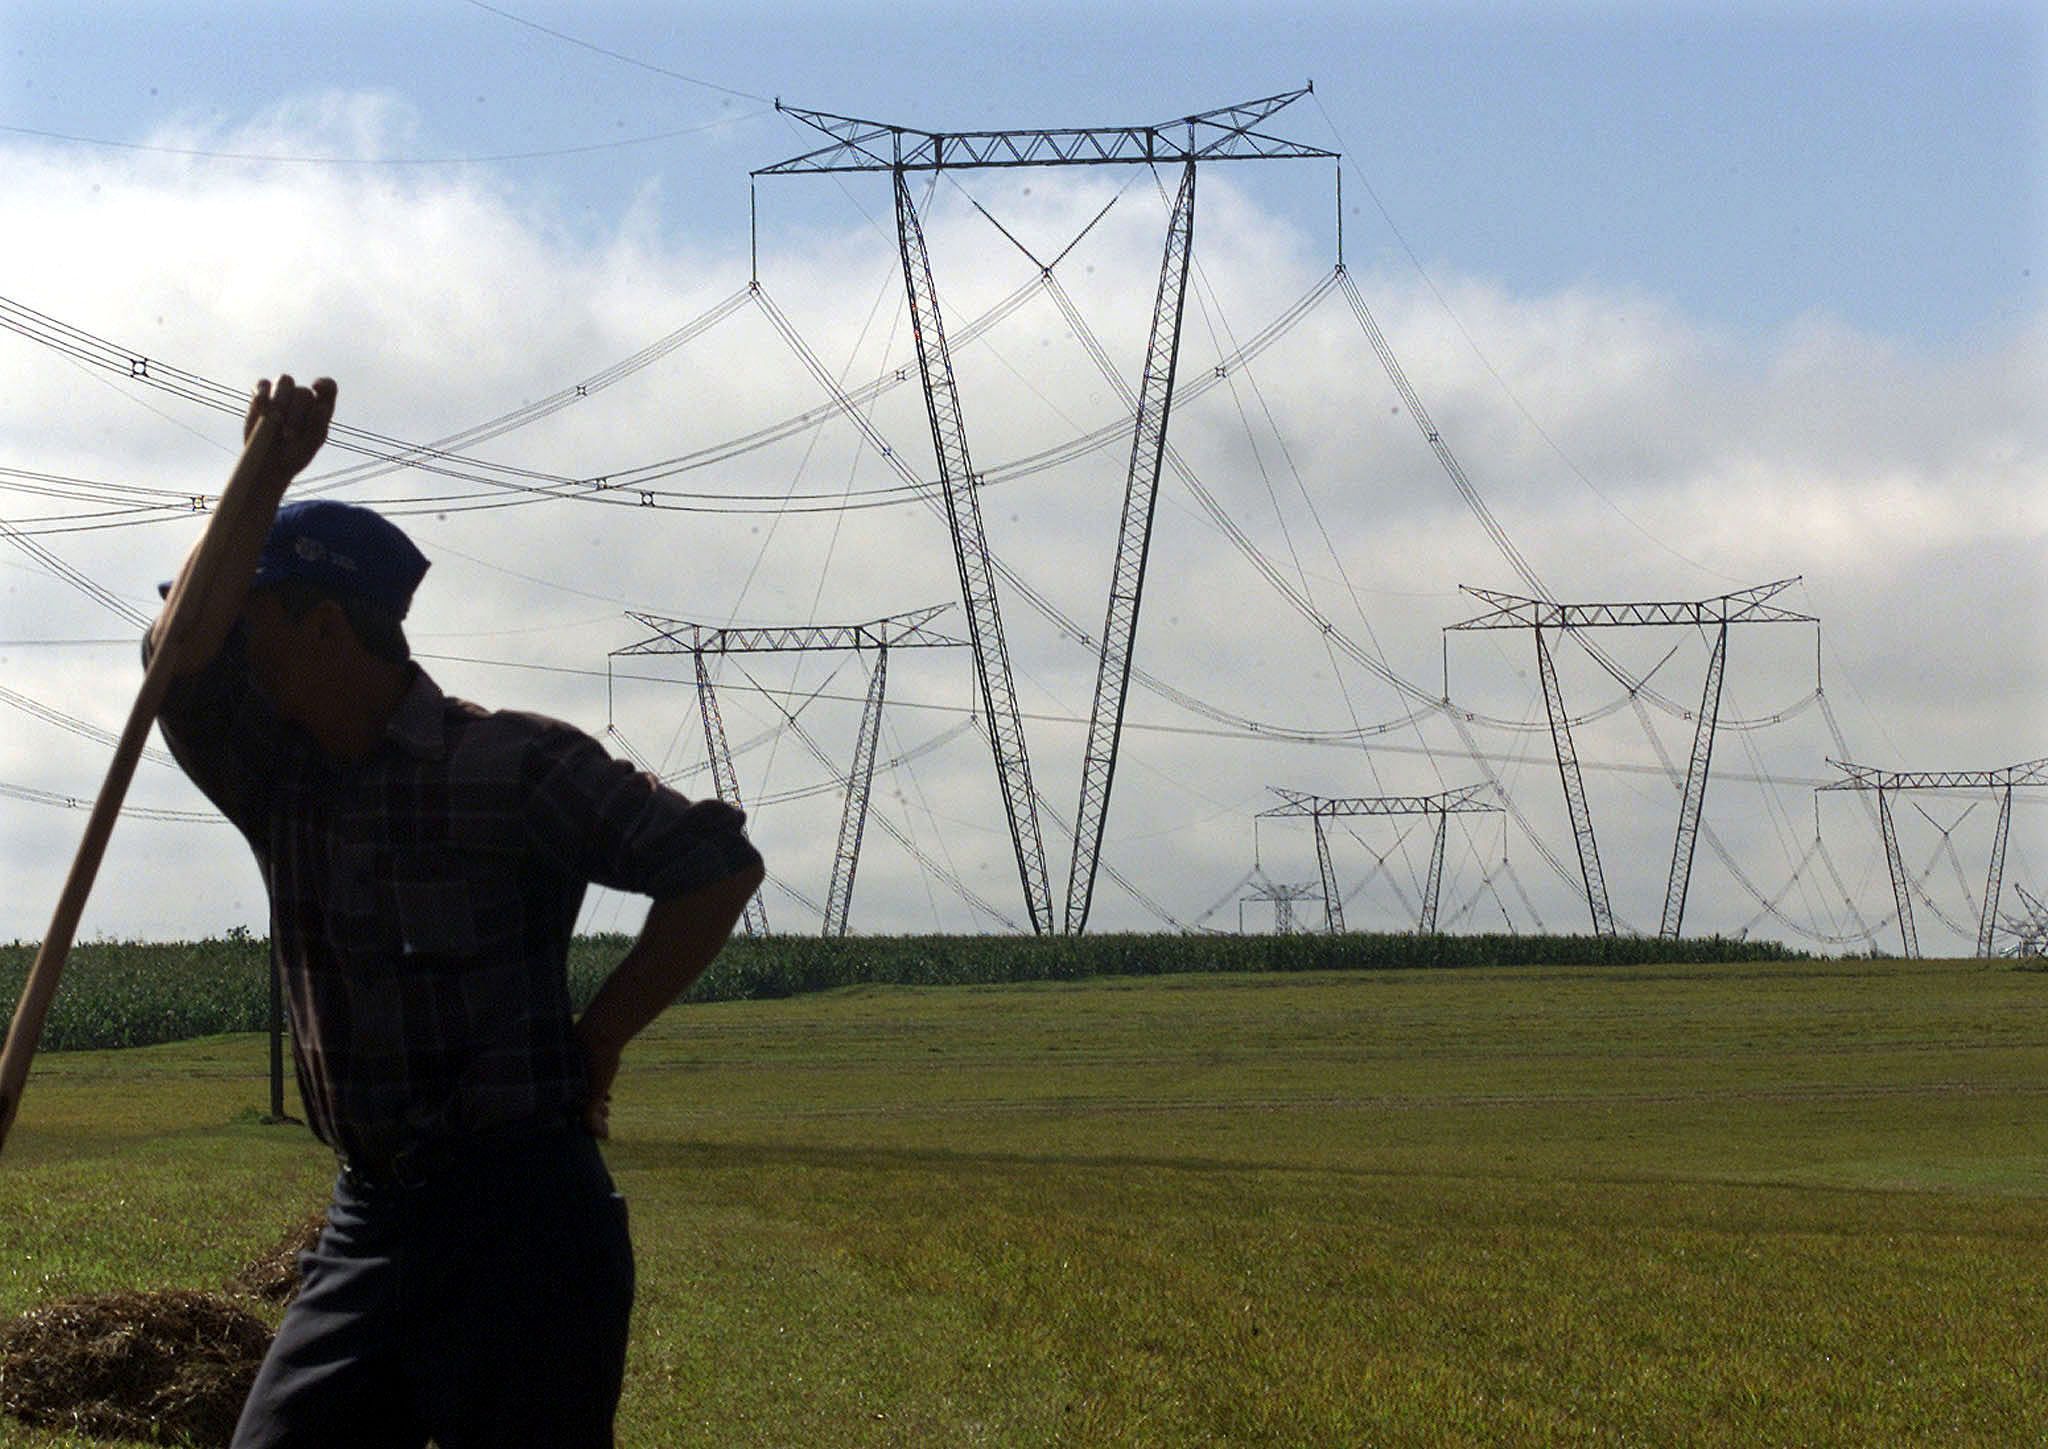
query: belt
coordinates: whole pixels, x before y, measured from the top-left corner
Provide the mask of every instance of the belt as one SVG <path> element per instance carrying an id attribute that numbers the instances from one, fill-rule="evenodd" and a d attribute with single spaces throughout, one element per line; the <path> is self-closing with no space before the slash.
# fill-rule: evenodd
<path id="1" fill-rule="evenodd" d="M 338 1152 L 340 1175 L 350 1187 L 371 1190 L 424 1187 L 460 1168 L 473 1168 L 493 1157 L 524 1146 L 567 1135 L 580 1123 L 569 1114 L 560 1111 L 476 1131 L 410 1140 L 387 1152 L 349 1151 Z"/>

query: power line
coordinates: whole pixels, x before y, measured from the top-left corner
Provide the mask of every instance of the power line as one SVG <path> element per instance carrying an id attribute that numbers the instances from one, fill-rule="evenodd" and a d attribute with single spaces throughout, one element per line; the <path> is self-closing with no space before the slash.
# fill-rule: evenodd
<path id="1" fill-rule="evenodd" d="M 29 787 L 0 782 L 0 796 L 25 802 L 73 810 L 91 810 L 93 803 L 92 796 L 81 797 Z M 124 817 L 184 823 L 225 824 L 225 818 L 214 811 L 193 811 L 155 808 L 127 803 L 121 808 Z"/>
<path id="2" fill-rule="evenodd" d="M 1540 423 L 1478 344 L 1425 267 L 1369 179 L 1353 161 L 1339 160 L 1338 167 L 1349 170 L 1365 188 L 1368 196 L 1419 278 L 1474 356 L 1518 412 L 1554 454 L 1581 483 L 1636 532 L 1674 558 L 1714 578 L 1735 581 L 1730 577 L 1684 554 L 1654 534 L 1599 488 Z M 1349 156 L 1350 150 L 1320 97 L 1312 97 L 1340 148 Z"/>
<path id="3" fill-rule="evenodd" d="M 75 735 L 108 746 L 118 745 L 118 736 L 114 733 L 57 710 L 39 701 L 0 685 L 0 702 Z M 160 765 L 171 766 L 176 762 L 167 752 L 145 744 L 141 752 L 143 758 Z"/>
<path id="4" fill-rule="evenodd" d="M 725 94 L 773 105 L 773 98 L 734 88 L 676 71 L 633 57 L 536 22 L 480 0 L 466 0 L 469 4 L 505 20 L 549 36 L 563 42 L 652 73 Z"/>
<path id="5" fill-rule="evenodd" d="M 1138 732 L 1251 742 L 1282 743 L 1324 748 L 1355 749 L 1356 742 L 1349 731 L 1292 735 L 1267 730 L 1130 721 L 1124 728 Z M 625 674 L 581 667 L 473 656 L 415 651 L 416 659 L 670 686 L 687 686 L 692 682 L 661 675 Z M 1728 772 L 1715 778 L 1741 783 L 1811 789 L 1830 783 L 1826 778 Z M 1663 766 L 1581 759 L 1581 768 L 1600 772 L 1669 778 Z M 779 690 L 757 683 L 753 686 L 764 696 L 862 703 L 863 696 L 798 690 Z M 890 709 L 938 711 L 972 716 L 972 706 L 892 699 Z M 1045 711 L 1023 711 L 1027 721 L 1082 727 L 1089 722 L 1082 716 Z M 1445 752 L 1379 742 L 1372 747 L 1377 751 L 1433 757 Z M 1525 757 L 1480 751 L 1469 757 L 1503 765 L 1529 764 Z"/>
<path id="6" fill-rule="evenodd" d="M 1010 577 L 1026 595 L 1036 606 L 1040 606 L 1040 610 L 1049 610 L 1049 602 L 1045 602 L 1036 596 L 1033 591 L 1024 585 L 1020 579 L 1016 579 L 1016 575 L 1006 567 L 1001 567 L 1001 565 L 997 565 L 1005 577 Z M 1315 610 L 1315 606 L 1303 599 L 1303 604 L 1307 604 L 1307 612 L 1322 626 L 1325 633 L 1325 639 L 1331 639 L 1331 636 L 1337 636 L 1337 640 L 1342 638 L 1336 635 L 1328 619 L 1322 617 L 1320 610 Z M 848 405 L 848 401 L 850 401 L 844 392 L 836 382 L 829 379 L 821 379 L 827 386 L 827 390 L 836 395 L 836 401 L 838 401 L 838 407 L 844 411 Z M 1071 636 L 1075 636 L 1075 639 L 1081 639 L 1085 644 L 1085 634 L 1079 630 L 1075 630 L 1071 624 L 1056 612 L 1051 612 L 1051 616 L 1055 617 L 1055 622 L 1060 622 Z M 1269 575 L 1285 596 L 1292 596 L 1294 589 L 1276 577 L 1276 575 Z M 1221 514 L 1221 510 L 1212 510 L 1212 518 L 1216 518 L 1224 526 L 1229 526 L 1229 519 L 1226 514 Z M 1209 376 L 1213 379 L 1222 379 L 1227 376 L 1227 371 L 1222 365 Z M 1243 544 L 1249 544 L 1249 557 L 1262 557 L 1254 544 L 1250 544 L 1248 539 L 1243 537 Z M 1393 682 L 1399 683 L 1399 675 L 1394 675 L 1384 667 L 1384 662 L 1379 669 L 1380 673 L 1384 673 L 1384 677 L 1388 677 Z M 1473 745 L 1470 741 L 1465 741 L 1468 746 L 1468 751 L 1473 751 L 1473 758 L 1482 757 L 1477 750 L 1477 745 Z M 885 442 L 879 442 L 879 447 L 884 456 L 891 456 L 891 451 Z M 907 475 L 904 482 L 912 487 L 919 481 L 912 475 Z M 127 358 L 127 363 L 131 371 L 131 375 L 135 375 L 135 360 L 132 358 Z M 1239 351 L 1239 359 L 1247 355 L 1254 348 L 1242 348 Z M 85 334 L 79 334 L 74 330 L 65 330 L 74 338 L 84 338 Z M 545 475 L 538 475 L 529 471 L 518 471 L 518 473 L 523 473 L 528 477 L 545 477 Z M 147 364 L 141 365 L 141 374 L 144 378 L 151 374 L 147 370 Z M 1356 645 L 1348 645 L 1348 653 L 1354 653 L 1354 657 L 1358 657 L 1358 651 L 1356 651 Z M 1184 692 L 1174 692 L 1174 694 L 1183 694 L 1179 701 L 1185 704 L 1191 696 L 1184 696 Z M 1269 336 L 1277 336 L 1282 327 L 1274 327 L 1274 330 L 1270 330 Z M 1330 280 L 1348 280 L 1348 278 L 1341 278 L 1341 274 L 1338 274 Z M 877 438 L 870 437 L 870 442 L 877 442 Z M 760 296 L 756 292 L 756 301 L 761 301 Z M 643 504 L 652 500 L 643 498 Z M 1542 849 L 1542 843 L 1538 842 L 1538 849 Z M 799 353 L 806 349 L 799 346 Z M 1147 684 L 1152 684 L 1151 679 L 1147 679 Z M 49 321 L 49 319 L 42 319 L 37 315 L 41 321 Z M 1354 297 L 1354 307 L 1356 307 L 1356 297 Z M 222 405 L 216 401 L 212 405 Z M 1490 726 L 1493 720 L 1487 720 Z M 1528 825 L 1524 824 L 1524 829 L 1528 829 Z M 1112 432 L 1120 432 L 1120 430 L 1112 430 Z M 57 323 L 60 328 L 62 323 Z M 199 379 L 202 384 L 204 379 Z M 213 385 L 217 390 L 218 385 Z M 224 394 L 226 389 L 221 389 Z M 899 465 L 899 471 L 901 471 L 901 465 Z M 1268 569 L 1270 569 L 1270 563 L 1268 563 Z M 30 314 L 35 316 L 35 313 Z M 1300 316 L 1300 313 L 1295 314 Z M 104 359 L 101 363 L 104 364 Z M 817 371 L 817 368 L 812 369 Z M 190 378 L 190 375 L 185 376 Z M 398 445 L 403 447 L 403 444 Z M 439 470 L 444 472 L 444 469 Z M 1483 505 L 1480 509 L 1483 510 Z M 1241 538 L 1241 533 L 1238 537 Z M 1413 720 L 1408 721 L 1413 723 Z"/>
<path id="7" fill-rule="evenodd" d="M 61 647 L 102 647 L 119 646 L 131 648 L 139 647 L 134 637 L 119 638 L 33 639 L 0 640 L 0 648 Z"/>
<path id="8" fill-rule="evenodd" d="M 515 477 L 535 479 L 543 482 L 556 481 L 552 475 L 536 473 L 529 470 L 518 470 L 506 469 L 506 477 L 498 477 L 451 474 L 451 476 L 471 476 L 474 481 L 487 484 L 494 488 L 515 490 L 518 496 L 500 499 L 489 503 L 474 503 L 474 507 L 510 506 L 515 503 L 530 501 L 539 501 L 544 498 L 563 496 L 583 496 L 572 493 L 565 493 L 554 491 L 546 487 L 535 487 L 511 481 Z M 1269 739 L 1286 737 L 1273 730 L 1267 729 L 1265 730 L 1241 730 L 1233 733 L 1222 730 L 1199 731 L 1195 730 L 1181 730 L 1182 733 L 1204 733 L 1222 736 L 1226 735 L 1242 739 Z M 902 494 L 904 498 L 920 496 L 922 490 L 928 489 L 930 485 L 921 483 L 912 482 L 901 485 L 897 488 L 883 491 Z M 827 415 L 845 406 L 847 395 L 839 387 L 837 383 L 829 383 L 838 399 L 834 407 L 816 410 L 821 413 Z M 1760 783 L 1782 783 L 1805 786 L 1809 786 L 1815 782 L 1807 781 L 1783 781 L 1760 773 L 1755 779 Z M 1641 701 L 1632 690 L 1630 695 L 1623 700 L 1617 702 L 1616 708 L 1632 703 L 1641 712 Z M 1345 739 L 1355 742 L 1362 732 L 1354 719 L 1354 727 L 1351 731 L 1339 732 Z M 1657 773 L 1648 767 L 1642 766 L 1617 765 L 1610 768 L 1621 769 L 1633 769 L 1646 774 L 1652 774 Z M 402 466 L 411 461 L 411 458 L 395 458 L 387 457 L 381 460 L 392 466 Z M 1355 306 L 1362 308 L 1362 302 L 1354 296 L 1352 287 L 1346 278 L 1345 285 L 1348 300 L 1352 300 Z M 431 501 L 424 501 L 416 498 L 412 500 L 415 511 L 421 511 L 431 506 Z M 1417 422 L 1426 426 L 1426 415 L 1421 414 L 1418 409 L 1415 414 Z M 1482 516 L 1483 520 L 1489 517 L 1485 512 L 1485 507 L 1483 503 L 1477 503 L 1477 510 Z M 1332 627 L 1324 620 L 1324 631 L 1327 643 Z M 410 448 L 415 446 L 399 443 L 395 440 L 389 440 L 395 447 Z M 1301 586 L 1304 599 L 1307 599 L 1307 583 L 1304 577 Z M 167 501 L 163 506 L 167 509 L 174 507 L 182 508 L 182 503 L 174 504 Z M 477 463 L 473 460 L 464 460 L 471 462 L 480 467 L 496 467 L 496 465 Z M 1411 716 L 1409 720 L 1401 723 L 1411 724 L 1420 716 L 1420 712 L 1415 716 Z M 572 483 L 581 482 L 588 484 L 591 480 L 565 480 L 560 481 Z M 1215 375 L 1219 380 L 1223 375 L 1223 369 L 1219 367 Z M 628 499 L 609 500 L 618 503 L 630 503 Z M 93 526 L 117 526 L 113 523 L 94 524 Z M 139 511 L 144 509 L 146 505 L 136 504 L 135 508 Z M 1310 616 L 1320 619 L 1320 614 L 1318 610 Z M 1314 609 L 1313 600 L 1307 600 L 1311 610 Z M 1656 701 L 1658 697 L 1650 694 L 1650 700 Z M 1004 578 L 1011 578 L 1010 573 L 1004 572 Z M 365 438 L 376 436 L 369 434 L 361 434 Z M 1032 716 L 1036 718 L 1051 718 L 1051 716 Z M 451 458 L 458 456 L 451 454 L 442 455 Z M 1079 723 L 1078 719 L 1065 722 L 1072 723 Z M 433 471 L 449 471 L 445 469 L 434 469 Z M 84 480 L 66 480 L 75 483 Z M 181 495 L 166 495 L 170 497 L 181 497 Z M 479 8 L 492 9 L 488 5 Z M 82 519 L 88 515 L 76 515 Z M 1481 758 L 1476 752 L 1473 758 Z M 137 519 L 132 521 L 138 522 L 147 520 Z M 478 661 L 496 663 L 501 661 Z M 78 501 L 92 501 L 88 499 L 81 499 Z M 1752 893 L 1756 893 L 1753 886 L 1751 887 Z M 1144 726 L 1132 726 L 1136 728 L 1144 728 Z M 1425 749 L 1419 753 L 1429 753 Z M 1733 869 L 1733 861 L 1728 862 Z M 1354 592 L 1354 605 L 1357 602 Z M 506 17 L 516 20 L 518 17 Z M 1775 716 L 1770 722 L 1776 722 Z M 1488 725 L 1494 722 L 1488 719 Z M 1363 619 L 1363 612 L 1361 608 L 1360 613 Z M 1448 700 L 1443 702 L 1448 707 Z M 1433 433 L 1431 442 L 1435 441 Z M 540 29 L 545 29 L 545 27 L 534 27 Z M 1386 748 L 1394 748 L 1390 746 L 1382 746 Z M 218 405 L 213 402 L 208 405 Z M 760 495 L 765 498 L 770 495 Z M 1300 568 L 1297 564 L 1297 574 Z M 1817 692 L 1813 698 L 1818 698 Z M 195 396 L 193 400 L 200 400 Z M 1655 742 L 1654 735 L 1651 742 Z M 108 517 L 115 516 L 109 513 Z M 1177 699 L 1176 702 L 1185 702 Z M 649 504 L 641 506 L 654 506 Z M 1468 499 L 1468 503 L 1474 501 Z M 1645 727 L 1647 733 L 1647 721 Z M 1468 719 L 1473 717 L 1467 715 Z M 1653 669 L 1652 674 L 1656 673 Z M 105 365 L 102 361 L 101 365 Z M 197 381 L 205 381 L 201 379 Z M 1270 564 L 1270 560 L 1266 561 Z M 1643 682 L 1647 682 L 1647 678 Z"/>
<path id="9" fill-rule="evenodd" d="M 39 564 L 49 573 L 68 584 L 123 620 L 140 628 L 148 626 L 150 618 L 61 559 L 4 520 L 0 520 L 0 534 Z"/>

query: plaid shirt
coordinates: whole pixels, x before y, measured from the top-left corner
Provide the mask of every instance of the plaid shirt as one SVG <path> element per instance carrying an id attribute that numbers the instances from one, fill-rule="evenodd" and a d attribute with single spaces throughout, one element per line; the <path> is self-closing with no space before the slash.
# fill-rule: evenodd
<path id="1" fill-rule="evenodd" d="M 179 764 L 250 842 L 270 892 L 272 951 L 287 987 L 297 1078 L 314 1133 L 345 1156 L 373 1162 L 409 1145 L 580 1109 L 588 1092 L 566 984 L 566 952 L 587 882 L 664 898 L 728 878 L 761 859 L 724 810 L 708 811 L 609 755 L 582 731 L 539 715 L 491 711 L 447 696 L 417 669 L 376 750 L 354 765 L 330 762 L 300 730 L 281 722 L 250 680 L 239 630 L 207 669 L 175 685 L 159 722 Z"/>

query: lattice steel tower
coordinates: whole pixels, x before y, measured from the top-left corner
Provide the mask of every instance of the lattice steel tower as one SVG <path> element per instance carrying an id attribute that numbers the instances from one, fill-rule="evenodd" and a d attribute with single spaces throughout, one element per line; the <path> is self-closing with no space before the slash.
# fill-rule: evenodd
<path id="1" fill-rule="evenodd" d="M 927 410 L 997 772 L 1027 907 L 1035 933 L 1054 929 L 1049 882 L 1024 733 L 1001 618 L 955 373 L 946 341 L 923 228 L 906 183 L 909 173 L 1003 167 L 1181 163 L 1182 174 L 1168 229 L 1147 352 L 1135 409 L 1134 437 L 1084 764 L 1064 928 L 1078 934 L 1088 917 L 1120 737 L 1160 467 L 1166 442 L 1192 237 L 1197 163 L 1218 160 L 1335 158 L 1335 153 L 1262 134 L 1251 127 L 1309 91 L 1305 88 L 1156 125 L 936 133 L 781 105 L 776 107 L 825 133 L 831 144 L 754 172 L 755 176 L 857 171 L 891 173 L 900 253 Z"/>
<path id="2" fill-rule="evenodd" d="M 2048 906 L 2016 882 L 2013 888 L 2021 901 L 2021 909 L 2007 914 L 2002 922 L 2012 940 L 1999 954 L 2022 959 L 2038 959 L 2048 955 Z"/>
<path id="3" fill-rule="evenodd" d="M 951 605 L 940 605 L 858 624 L 753 628 L 717 627 L 629 611 L 629 616 L 656 632 L 651 637 L 613 652 L 613 656 L 691 654 L 715 791 L 726 802 L 741 806 L 737 776 L 706 660 L 707 656 L 744 653 L 850 650 L 872 653 L 873 662 L 844 803 L 824 917 L 823 934 L 828 937 L 845 935 L 862 834 L 867 817 L 885 689 L 888 651 L 893 648 L 958 646 L 966 642 L 936 633 L 926 626 Z M 748 935 L 765 935 L 769 929 L 758 891 L 746 904 L 742 923 Z"/>
<path id="4" fill-rule="evenodd" d="M 1296 934 L 1299 928 L 1294 907 L 1297 902 L 1315 898 L 1317 887 L 1306 884 L 1264 881 L 1239 901 L 1239 933 L 1243 935 L 1243 906 L 1248 903 L 1261 903 L 1273 905 L 1275 934 L 1285 935 Z"/>
<path id="5" fill-rule="evenodd" d="M 2001 891 L 2014 788 L 2048 786 L 2048 758 L 1992 770 L 1962 771 L 1890 771 L 1834 760 L 1828 762 L 1844 772 L 1845 779 L 1817 788 L 1821 791 L 1874 791 L 1877 796 L 1877 813 L 1906 956 L 1916 959 L 1920 954 L 1910 897 L 1910 885 L 1898 844 L 1889 796 L 1899 790 L 1994 790 L 2000 800 L 1977 942 L 1977 957 L 1993 956 L 1997 901 Z"/>
<path id="6" fill-rule="evenodd" d="M 1326 910 L 1326 925 L 1332 934 L 1345 931 L 1342 902 L 1328 848 L 1324 823 L 1325 819 L 1370 816 L 1435 815 L 1436 821 L 1432 850 L 1417 929 L 1419 934 L 1436 933 L 1449 814 L 1499 812 L 1502 807 L 1480 802 L 1477 797 L 1485 787 L 1477 784 L 1425 796 L 1328 797 L 1272 786 L 1284 803 L 1262 812 L 1258 818 L 1311 818 Z"/>
<path id="7" fill-rule="evenodd" d="M 1799 580 L 1795 577 L 1697 602 L 1559 603 L 1465 586 L 1463 590 L 1494 606 L 1492 612 L 1448 627 L 1452 631 L 1530 628 L 1534 635 L 1538 666 L 1566 803 L 1573 829 L 1595 933 L 1612 936 L 1615 927 L 1571 729 L 1544 632 L 1600 627 L 1689 625 L 1715 628 L 1715 641 L 1707 672 L 1681 804 L 1660 931 L 1666 939 L 1678 936 L 1699 829 L 1722 690 L 1729 625 L 1741 623 L 1792 622 L 1818 623 L 1817 618 L 1770 605 L 1767 601 Z"/>

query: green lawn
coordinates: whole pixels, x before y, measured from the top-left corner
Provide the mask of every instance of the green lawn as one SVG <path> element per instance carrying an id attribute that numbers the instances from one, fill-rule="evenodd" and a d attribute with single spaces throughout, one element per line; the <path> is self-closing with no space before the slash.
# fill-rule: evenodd
<path id="1" fill-rule="evenodd" d="M 609 1156 L 633 1210 L 643 1280 L 620 1439 L 625 1445 L 826 1444 L 2042 1443 L 2048 1404 L 2048 976 L 1980 962 L 1811 963 L 1122 978 L 990 987 L 857 987 L 785 1000 L 692 1005 L 669 1014 L 628 1058 Z M 231 1038 L 41 1060 L 0 1170 L 0 1317 L 57 1295 L 125 1287 L 213 1287 L 322 1199 L 330 1164 L 301 1129 L 264 1126 L 261 1039 Z M 73 1443 L 11 1426 L 10 1446 Z"/>

